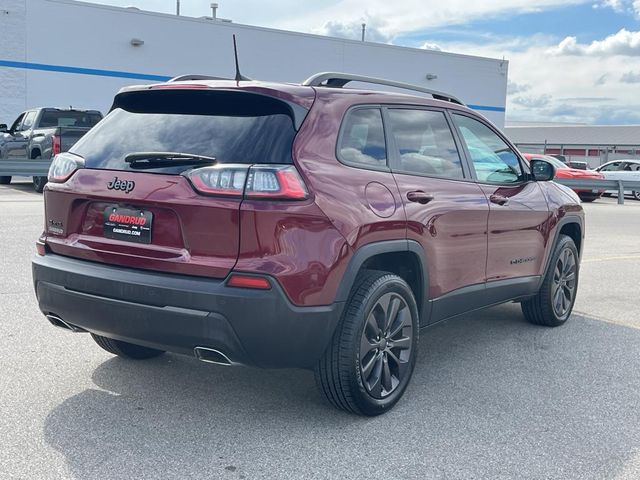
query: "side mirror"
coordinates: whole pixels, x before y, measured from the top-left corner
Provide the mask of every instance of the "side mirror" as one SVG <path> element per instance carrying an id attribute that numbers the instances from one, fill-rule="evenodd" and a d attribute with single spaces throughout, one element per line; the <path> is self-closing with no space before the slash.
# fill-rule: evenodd
<path id="1" fill-rule="evenodd" d="M 531 173 L 534 181 L 551 181 L 555 176 L 556 170 L 554 166 L 550 163 L 544 160 L 540 159 L 532 159 L 530 162 Z"/>
<path id="2" fill-rule="evenodd" d="M 4 133 L 8 132 L 8 128 L 7 124 L 0 124 L 0 133 Z"/>

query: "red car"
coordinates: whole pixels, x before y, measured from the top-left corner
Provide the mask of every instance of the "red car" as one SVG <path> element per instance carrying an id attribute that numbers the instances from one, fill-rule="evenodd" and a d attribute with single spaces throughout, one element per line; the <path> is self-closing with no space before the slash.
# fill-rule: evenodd
<path id="1" fill-rule="evenodd" d="M 555 178 L 578 179 L 601 180 L 605 179 L 604 175 L 594 170 L 584 170 L 572 168 L 556 158 L 551 156 L 538 154 L 522 154 L 528 162 L 533 159 L 541 159 L 553 164 L 556 169 L 556 174 Z M 603 195 L 605 190 L 601 189 L 593 189 L 571 188 L 578 194 L 582 201 L 587 202 L 592 202 Z"/>
<path id="2" fill-rule="evenodd" d="M 415 365 L 420 329 L 473 310 L 511 301 L 521 302 L 523 314 L 533 324 L 559 326 L 569 320 L 577 291 L 584 226 L 583 209 L 575 192 L 552 181 L 555 167 L 545 159 L 526 162 L 496 127 L 452 96 L 409 85 L 402 86 L 420 96 L 341 87 L 361 76 L 324 73 L 299 85 L 201 79 L 125 88 L 117 95 L 111 112 L 76 144 L 53 160 L 45 193 L 45 230 L 33 261 L 33 278 L 40 309 L 52 324 L 73 332 L 88 332 L 100 347 L 121 357 L 148 359 L 168 351 L 190 355 L 213 364 L 311 368 L 322 393 L 336 407 L 366 416 L 388 411 L 404 393 Z M 371 84 L 399 86 L 396 82 L 363 78 Z"/>

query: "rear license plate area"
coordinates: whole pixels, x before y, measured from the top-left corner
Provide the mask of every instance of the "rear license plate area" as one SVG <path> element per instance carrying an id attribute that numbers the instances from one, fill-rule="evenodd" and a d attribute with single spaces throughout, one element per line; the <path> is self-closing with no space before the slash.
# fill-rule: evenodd
<path id="1" fill-rule="evenodd" d="M 151 244 L 153 216 L 152 212 L 138 209 L 127 208 L 115 206 L 110 206 L 104 209 L 103 220 L 104 236 L 107 238 L 126 241 L 136 243 Z"/>

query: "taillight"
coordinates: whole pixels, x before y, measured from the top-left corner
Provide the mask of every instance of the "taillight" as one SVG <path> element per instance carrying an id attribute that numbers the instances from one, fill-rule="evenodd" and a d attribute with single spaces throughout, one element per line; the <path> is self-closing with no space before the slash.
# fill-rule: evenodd
<path id="1" fill-rule="evenodd" d="M 223 166 L 217 166 L 200 168 L 192 170 L 186 173 L 187 178 L 190 180 L 194 188 L 200 193 L 211 195 L 216 195 L 242 197 L 246 181 L 249 165 L 225 165 Z"/>
<path id="2" fill-rule="evenodd" d="M 48 176 L 48 182 L 63 183 L 71 177 L 76 170 L 84 167 L 84 162 L 81 158 L 68 153 L 63 153 L 55 156 L 49 169 Z"/>
<path id="3" fill-rule="evenodd" d="M 305 186 L 295 167 L 291 166 L 280 166 L 256 165 L 251 167 L 245 192 L 245 198 L 265 198 L 295 200 L 302 200 L 307 198 L 308 194 Z"/>
<path id="4" fill-rule="evenodd" d="M 61 153 L 61 141 L 59 136 L 55 135 L 54 135 L 50 138 L 52 138 L 52 157 L 60 153 Z"/>
<path id="5" fill-rule="evenodd" d="M 295 168 L 290 165 L 254 165 L 250 167 L 246 165 L 229 164 L 195 169 L 185 173 L 198 193 L 212 195 L 233 196 L 242 198 L 261 199 L 302 200 L 308 198 L 308 193 L 303 181 Z"/>

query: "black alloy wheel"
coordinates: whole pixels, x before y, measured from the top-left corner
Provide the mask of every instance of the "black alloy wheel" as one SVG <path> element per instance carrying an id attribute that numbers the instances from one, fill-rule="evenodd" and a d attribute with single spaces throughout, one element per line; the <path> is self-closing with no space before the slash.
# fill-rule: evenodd
<path id="1" fill-rule="evenodd" d="M 411 355 L 413 330 L 410 311 L 406 302 L 400 295 L 393 293 L 387 293 L 378 300 L 369 314 L 361 336 L 359 362 L 363 383 L 368 393 L 375 398 L 381 399 L 392 393 L 400 384 L 407 373 Z"/>
<path id="2" fill-rule="evenodd" d="M 556 263 L 554 271 L 552 297 L 553 307 L 554 311 L 559 318 L 564 318 L 572 306 L 575 298 L 577 283 L 577 261 L 573 250 L 567 247 L 563 249 Z"/>
<path id="3" fill-rule="evenodd" d="M 314 371 L 317 385 L 328 401 L 337 408 L 356 414 L 371 416 L 382 414 L 392 408 L 400 399 L 408 386 L 416 361 L 418 347 L 419 325 L 418 309 L 411 287 L 400 277 L 392 273 L 373 270 L 364 270 L 358 275 L 346 304 L 342 319 L 335 331 L 334 335 L 323 356 L 318 362 Z"/>

